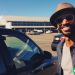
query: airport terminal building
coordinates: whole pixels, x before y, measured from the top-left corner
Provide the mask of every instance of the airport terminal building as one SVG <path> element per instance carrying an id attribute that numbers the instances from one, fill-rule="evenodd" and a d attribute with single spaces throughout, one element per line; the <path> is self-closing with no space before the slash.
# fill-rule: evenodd
<path id="1" fill-rule="evenodd" d="M 21 32 L 27 32 L 35 29 L 39 29 L 44 30 L 44 31 L 49 30 L 53 28 L 55 28 L 50 24 L 49 19 L 49 18 L 44 17 L 46 18 L 42 17 L 33 17 L 19 16 L 0 16 L 0 27 L 5 28 L 13 29 L 17 30 Z"/>

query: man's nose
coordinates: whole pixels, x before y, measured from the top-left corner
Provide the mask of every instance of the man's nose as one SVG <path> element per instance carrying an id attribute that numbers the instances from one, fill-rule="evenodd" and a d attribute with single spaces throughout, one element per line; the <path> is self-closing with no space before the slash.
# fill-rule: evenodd
<path id="1" fill-rule="evenodd" d="M 63 19 L 62 21 L 62 25 L 64 25 L 71 22 L 72 21 L 66 20 L 68 19 Z"/>

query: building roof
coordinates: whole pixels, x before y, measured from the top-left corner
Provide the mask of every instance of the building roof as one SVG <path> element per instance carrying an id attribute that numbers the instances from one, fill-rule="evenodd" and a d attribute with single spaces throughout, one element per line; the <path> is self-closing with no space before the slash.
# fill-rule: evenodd
<path id="1" fill-rule="evenodd" d="M 45 17 L 32 17 L 20 16 L 2 16 L 4 20 L 5 19 L 7 21 L 25 21 L 38 22 L 49 22 L 49 18 Z"/>

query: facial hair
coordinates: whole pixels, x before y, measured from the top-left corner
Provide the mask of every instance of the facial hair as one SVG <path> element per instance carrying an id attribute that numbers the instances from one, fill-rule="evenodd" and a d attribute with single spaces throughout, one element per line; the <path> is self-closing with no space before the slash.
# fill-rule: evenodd
<path id="1" fill-rule="evenodd" d="M 63 27 L 59 27 L 59 31 L 63 34 L 64 34 L 64 36 L 71 38 L 71 37 L 75 36 L 75 24 L 72 24 L 68 23 L 63 26 L 70 27 L 70 31 L 69 29 L 70 34 L 67 35 L 62 32 L 61 28 Z"/>

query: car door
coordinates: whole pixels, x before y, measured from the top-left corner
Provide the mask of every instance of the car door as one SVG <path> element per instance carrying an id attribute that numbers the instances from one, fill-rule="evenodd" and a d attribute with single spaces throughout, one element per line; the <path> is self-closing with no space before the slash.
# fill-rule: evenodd
<path id="1" fill-rule="evenodd" d="M 28 36 L 21 33 L 17 31 L 8 29 L 0 29 L 0 34 L 5 37 L 5 40 L 4 41 L 11 55 L 16 67 L 18 75 L 44 75 L 42 74 L 46 75 L 51 74 L 54 75 L 55 72 L 52 74 L 52 68 L 56 69 L 55 68 L 55 66 L 51 66 L 52 61 L 51 60 L 51 55 L 47 52 L 46 54 L 48 53 L 49 57 L 44 57 L 46 56 L 45 54 L 44 56 L 44 51 L 42 51 L 36 43 L 31 40 Z M 34 72 L 38 70 L 41 70 L 39 71 L 38 72 L 38 73 L 35 74 Z M 48 66 L 48 68 L 46 69 L 45 67 Z M 46 71 L 47 69 L 48 69 L 48 71 Z M 45 68 L 46 70 L 43 69 Z M 48 74 L 46 73 L 49 72 Z M 41 74 L 40 72 L 41 71 Z"/>
<path id="2" fill-rule="evenodd" d="M 32 57 L 36 54 L 40 54 L 41 53 L 41 49 L 29 38 L 25 35 L 21 34 L 19 34 L 19 32 L 11 30 L 8 30 L 4 31 L 0 34 L 5 37 L 5 40 L 4 40 L 7 47 L 13 59 L 16 66 L 16 68 L 18 72 L 19 73 L 23 73 L 23 70 L 25 74 L 25 72 L 28 73 L 33 70 L 34 66 L 33 68 L 34 64 L 34 62 L 32 63 L 31 61 Z"/>

